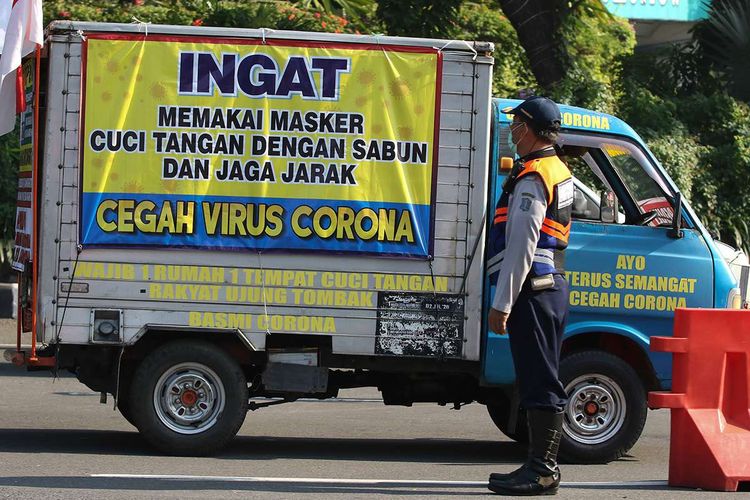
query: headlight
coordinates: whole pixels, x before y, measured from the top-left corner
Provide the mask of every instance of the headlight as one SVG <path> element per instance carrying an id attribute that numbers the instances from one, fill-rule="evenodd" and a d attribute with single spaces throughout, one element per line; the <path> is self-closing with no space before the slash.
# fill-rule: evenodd
<path id="1" fill-rule="evenodd" d="M 727 302 L 727 308 L 732 309 L 742 309 L 743 304 L 742 303 L 742 299 L 741 294 L 739 288 L 734 288 L 729 291 Z"/>

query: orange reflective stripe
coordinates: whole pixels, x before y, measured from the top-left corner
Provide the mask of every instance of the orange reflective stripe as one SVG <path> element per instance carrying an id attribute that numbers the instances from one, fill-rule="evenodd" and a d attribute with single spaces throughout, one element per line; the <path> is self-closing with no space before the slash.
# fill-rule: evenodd
<path id="1" fill-rule="evenodd" d="M 503 215 L 508 213 L 508 207 L 501 207 L 496 210 L 496 215 Z"/>
<path id="2" fill-rule="evenodd" d="M 498 223 L 507 222 L 508 218 L 507 216 L 496 216 L 494 220 L 494 223 Z"/>
<path id="3" fill-rule="evenodd" d="M 547 235 L 552 237 L 561 242 L 567 245 L 569 238 L 568 236 L 563 236 L 558 233 L 552 234 L 551 234 L 544 229 L 542 229 L 542 232 L 547 234 Z"/>
<path id="4" fill-rule="evenodd" d="M 541 230 L 553 236 L 558 236 L 566 238 L 570 237 L 569 236 L 569 229 L 564 231 L 549 227 L 550 226 L 542 225 Z"/>
<path id="5" fill-rule="evenodd" d="M 565 233 L 569 232 L 570 228 L 570 222 L 568 225 L 564 225 L 553 220 L 545 217 L 543 221 L 544 224 L 550 226 L 551 228 L 559 230 L 561 232 Z"/>
<path id="6" fill-rule="evenodd" d="M 553 232 L 558 233 L 562 235 L 567 235 L 568 231 L 563 230 L 552 227 L 545 224 L 544 223 L 541 227 L 542 230 L 546 230 L 548 232 Z"/>
<path id="7" fill-rule="evenodd" d="M 541 228 L 541 232 L 545 233 L 566 243 L 568 242 L 569 237 L 569 233 L 564 233 L 558 230 L 543 225 Z"/>

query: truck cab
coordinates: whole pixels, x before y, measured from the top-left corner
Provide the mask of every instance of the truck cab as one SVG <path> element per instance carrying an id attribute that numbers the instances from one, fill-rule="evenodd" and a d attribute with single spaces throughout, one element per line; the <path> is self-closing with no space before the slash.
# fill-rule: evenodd
<path id="1" fill-rule="evenodd" d="M 559 142 L 562 160 L 568 165 L 575 178 L 576 189 L 570 242 L 566 254 L 565 270 L 570 286 L 570 312 L 563 347 L 560 375 L 570 397 L 565 420 L 563 450 L 583 461 L 617 458 L 636 441 L 646 420 L 646 394 L 650 390 L 668 390 L 671 385 L 671 356 L 649 351 L 650 337 L 672 334 L 674 312 L 677 307 L 710 308 L 740 307 L 741 298 L 737 282 L 714 241 L 669 176 L 634 130 L 617 117 L 575 107 L 561 106 L 562 127 Z M 521 101 L 493 99 L 489 213 L 493 211 L 502 191 L 501 185 L 513 161 L 506 146 L 509 122 L 513 119 L 499 110 L 515 106 Z M 508 338 L 487 331 L 482 371 L 485 384 L 513 384 L 514 376 Z M 523 418 L 512 414 L 516 405 L 511 401 L 506 410 L 490 406 L 490 412 L 498 426 L 513 438 L 524 439 L 518 424 Z M 495 284 L 486 282 L 485 307 L 490 308 Z"/>

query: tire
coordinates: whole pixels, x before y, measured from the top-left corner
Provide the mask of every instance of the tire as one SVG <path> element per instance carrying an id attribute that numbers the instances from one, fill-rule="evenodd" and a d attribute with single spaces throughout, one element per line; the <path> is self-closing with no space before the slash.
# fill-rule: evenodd
<path id="1" fill-rule="evenodd" d="M 505 401 L 488 404 L 487 409 L 491 419 L 498 429 L 507 437 L 521 444 L 525 444 L 529 442 L 526 420 L 526 413 L 524 409 L 519 408 L 516 421 L 515 429 L 510 430 L 510 413 L 511 405 L 507 398 Z"/>
<path id="2" fill-rule="evenodd" d="M 248 390 L 246 379 L 240 365 L 221 349 L 209 343 L 200 341 L 176 341 L 161 346 L 146 357 L 135 371 L 130 388 L 130 412 L 136 426 L 147 441 L 162 452 L 173 455 L 192 456 L 206 455 L 216 452 L 224 446 L 236 435 L 247 414 Z"/>
<path id="3" fill-rule="evenodd" d="M 565 413 L 560 451 L 561 459 L 571 463 L 608 463 L 625 455 L 638 440 L 643 430 L 647 415 L 647 395 L 643 383 L 633 368 L 620 358 L 604 351 L 593 350 L 574 353 L 560 361 L 560 379 L 568 394 L 569 400 Z"/>
<path id="4" fill-rule="evenodd" d="M 117 407 L 122 416 L 132 425 L 137 428 L 135 421 L 133 420 L 132 413 L 129 402 L 129 393 L 122 396 L 124 397 L 119 398 L 117 402 Z"/>

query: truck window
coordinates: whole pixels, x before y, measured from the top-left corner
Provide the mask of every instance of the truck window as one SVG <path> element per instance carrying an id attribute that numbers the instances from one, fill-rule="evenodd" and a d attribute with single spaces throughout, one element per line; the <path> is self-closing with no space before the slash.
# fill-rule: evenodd
<path id="1" fill-rule="evenodd" d="M 574 177 L 575 181 L 574 201 L 572 211 L 572 218 L 578 220 L 583 220 L 596 221 L 600 220 L 600 194 L 604 187 L 604 183 L 594 175 L 592 169 L 588 166 L 583 158 L 571 156 L 561 155 L 561 158 L 567 165 Z"/>
<path id="2" fill-rule="evenodd" d="M 588 152 L 588 147 L 567 146 L 562 148 L 561 158 L 567 165 L 574 177 L 575 183 L 575 190 L 572 216 L 573 220 L 596 221 L 601 221 L 600 199 L 602 192 L 611 190 L 608 182 L 599 169 L 596 163 Z M 618 223 L 624 223 L 625 216 L 621 208 L 618 217 Z"/>
<path id="3" fill-rule="evenodd" d="M 575 219 L 596 221 L 600 220 L 601 215 L 599 198 L 586 190 L 585 187 L 576 183 L 575 187 L 572 213 L 572 217 Z"/>
<path id="4" fill-rule="evenodd" d="M 649 224 L 653 226 L 670 225 L 673 218 L 673 210 L 671 204 L 664 191 L 652 177 L 644 174 L 644 170 L 629 150 L 621 146 L 612 144 L 604 144 L 603 148 L 615 170 L 623 181 L 643 213 L 653 210 L 657 212 L 657 217 Z"/>
<path id="5" fill-rule="evenodd" d="M 590 216 L 597 211 L 592 211 L 588 205 L 592 202 L 598 204 L 600 193 L 604 190 L 611 190 L 615 192 L 620 203 L 622 217 L 618 217 L 618 222 L 623 223 L 637 224 L 640 215 L 655 211 L 657 215 L 648 225 L 655 226 L 670 226 L 673 216 L 673 211 L 668 188 L 648 160 L 637 147 L 625 141 L 588 135 L 570 134 L 562 134 L 559 143 L 562 153 L 561 158 L 567 163 L 573 174 L 588 191 L 588 198 L 584 189 L 583 197 L 578 197 L 578 206 L 574 206 L 574 219 L 599 220 Z"/>
<path id="6" fill-rule="evenodd" d="M 647 224 L 653 226 L 669 226 L 673 218 L 672 199 L 669 189 L 645 155 L 634 145 L 626 141 L 608 137 L 577 133 L 562 133 L 558 142 L 561 158 L 568 166 L 576 180 L 576 189 L 573 210 L 573 219 L 594 222 L 601 220 L 600 197 L 602 192 L 613 191 L 617 196 L 620 204 L 617 224 L 639 224 L 639 216 L 655 210 L 657 216 Z M 499 156 L 510 156 L 506 141 L 508 130 L 507 124 L 503 124 L 499 130 Z"/>

